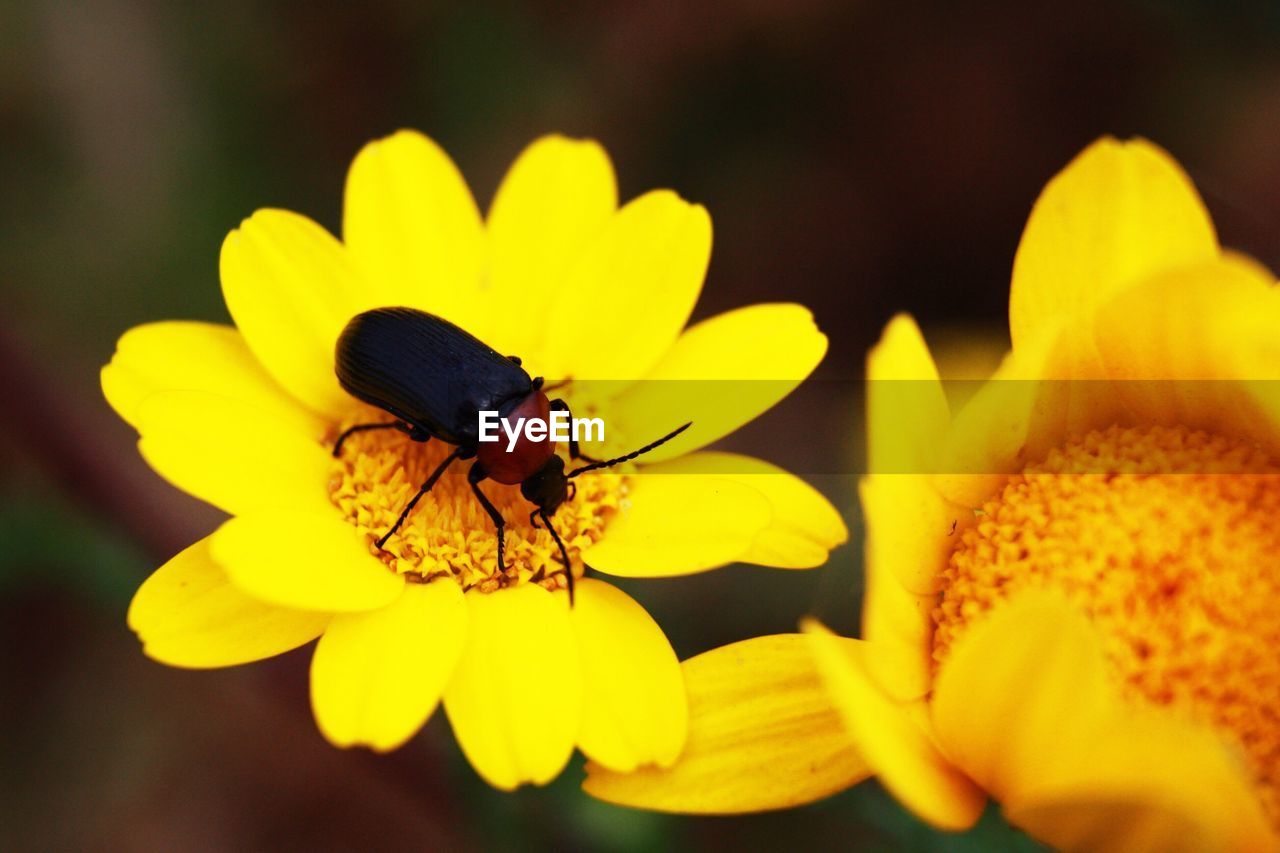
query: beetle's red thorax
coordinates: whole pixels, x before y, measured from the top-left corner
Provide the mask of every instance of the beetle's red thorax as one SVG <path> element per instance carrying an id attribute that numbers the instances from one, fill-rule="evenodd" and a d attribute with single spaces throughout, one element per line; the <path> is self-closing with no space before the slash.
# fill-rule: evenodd
<path id="1" fill-rule="evenodd" d="M 507 426 L 514 430 L 519 425 L 520 431 L 513 448 L 508 452 L 509 439 L 505 427 L 499 427 L 499 441 L 478 443 L 477 459 L 492 480 L 507 485 L 519 484 L 542 468 L 555 449 L 555 444 L 547 434 L 540 440 L 531 440 L 524 429 L 531 419 L 538 419 L 549 428 L 549 402 L 545 392 L 536 389 L 506 415 Z"/>

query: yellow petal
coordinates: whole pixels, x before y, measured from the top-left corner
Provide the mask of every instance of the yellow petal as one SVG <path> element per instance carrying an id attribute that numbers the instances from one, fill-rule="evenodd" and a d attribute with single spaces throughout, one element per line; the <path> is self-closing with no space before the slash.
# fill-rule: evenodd
<path id="1" fill-rule="evenodd" d="M 1069 433 L 1073 410 L 1081 423 L 1095 418 L 1099 409 L 1073 404 L 1073 391 L 1097 389 L 1096 381 L 1072 382 L 1070 373 L 1060 370 L 1062 336 L 1046 335 L 1008 354 L 992 378 L 984 384 L 956 414 L 942 445 L 933 484 L 948 501 L 962 507 L 978 508 L 1001 486 L 1005 477 L 1025 467 L 1032 459 L 1040 459 Z"/>
<path id="2" fill-rule="evenodd" d="M 256 598 L 287 607 L 334 612 L 356 612 L 386 607 L 402 593 L 404 581 L 370 553 L 369 547 L 352 526 L 333 513 L 308 512 L 278 508 L 267 512 L 234 518 L 224 523 L 211 537 L 211 554 L 237 587 Z"/>
<path id="3" fill-rule="evenodd" d="M 866 528 L 864 559 L 867 574 L 862 633 L 877 648 L 877 654 L 864 656 L 863 664 L 882 689 L 900 702 L 921 697 L 928 690 L 931 622 L 930 616 L 940 572 L 966 514 L 942 498 L 932 483 L 950 421 L 949 405 L 934 361 L 915 321 L 905 314 L 893 317 L 867 360 L 867 425 L 870 475 L 862 480 L 859 489 Z"/>
<path id="4" fill-rule="evenodd" d="M 1279 451 L 1280 397 L 1275 388 L 1277 353 L 1271 331 L 1280 319 L 1280 294 L 1257 266 L 1234 257 L 1165 271 L 1133 285 L 1098 307 L 1092 316 L 1075 318 L 1071 333 L 1041 335 L 1013 352 L 993 377 L 957 416 L 947 440 L 937 486 L 952 502 L 975 507 L 998 488 L 1004 475 L 1019 470 L 1068 438 L 1116 424 L 1180 424 L 1246 437 Z"/>
<path id="5" fill-rule="evenodd" d="M 337 746 L 365 745 L 379 751 L 395 749 L 417 732 L 432 714 L 453 672 L 467 637 L 467 607 L 460 587 L 449 579 L 425 584 L 407 583 L 403 593 L 387 607 L 365 613 L 336 615 L 317 645 L 311 667 L 311 700 L 317 723 L 323 734 Z"/>
<path id="6" fill-rule="evenodd" d="M 1113 698 L 1107 687 L 1105 665 L 1097 633 L 1065 603 L 1049 593 L 1032 593 L 1000 607 L 982 623 L 969 629 L 953 647 L 939 674 L 934 692 L 933 715 L 938 738 L 950 757 L 983 787 L 1002 799 L 1033 784 L 1055 752 L 1080 751 L 1102 718 L 1110 713 Z"/>
<path id="7" fill-rule="evenodd" d="M 1186 426 L 1251 439 L 1274 453 L 1280 450 L 1280 378 L 1280 353 L 1274 332 L 1280 325 L 1280 290 L 1253 264 L 1233 259 L 1176 270 L 1156 277 L 1129 290 L 1102 306 L 1094 319 L 1094 332 L 1103 368 L 1126 412 L 1138 422 Z"/>
<path id="8" fill-rule="evenodd" d="M 127 619 L 129 627 L 139 636 L 145 653 L 155 660 L 173 666 L 193 668 L 223 667 L 264 659 L 299 647 L 321 634 L 330 618 L 328 614 L 291 610 L 267 604 L 250 597 L 231 585 L 224 571 L 210 559 L 208 537 L 187 548 L 157 570 L 139 588 L 130 605 Z"/>
<path id="9" fill-rule="evenodd" d="M 706 571 L 742 559 L 772 522 L 773 511 L 764 495 L 753 487 L 716 476 L 688 474 L 640 474 L 630 477 L 627 501 L 609 523 L 601 540 L 582 553 L 583 562 L 600 571 L 626 577 L 666 577 Z"/>
<path id="10" fill-rule="evenodd" d="M 933 486 L 950 422 L 948 402 L 933 359 L 916 323 L 908 315 L 899 315 L 891 320 L 867 361 L 868 450 L 871 473 L 858 486 L 867 530 L 864 549 L 867 583 L 863 620 L 865 638 L 874 642 L 877 654 L 864 656 L 864 664 L 882 689 L 898 700 L 916 699 L 926 692 L 929 678 L 930 614 L 940 574 L 960 528 L 970 514 L 947 502 Z"/>
<path id="11" fill-rule="evenodd" d="M 565 283 L 568 270 L 609 221 L 617 207 L 617 190 L 612 166 L 605 150 L 593 140 L 575 140 L 552 134 L 535 141 L 522 152 L 505 177 L 495 197 L 487 221 L 490 251 L 490 304 L 503 306 L 491 319 L 492 337 L 485 342 L 537 365 L 551 307 Z"/>
<path id="12" fill-rule="evenodd" d="M 1276 379 L 1274 334 L 1267 334 L 1280 313 L 1280 294 L 1270 276 L 1261 274 L 1256 265 L 1233 258 L 1186 267 L 1159 274 L 1103 304 L 1093 318 L 1093 332 L 1109 379 L 1130 381 L 1173 379 L 1207 380 Z M 1167 416 L 1168 406 L 1143 415 Z M 1258 373 L 1246 373 L 1243 368 L 1249 361 Z"/>
<path id="13" fill-rule="evenodd" d="M 1003 810 L 1011 822 L 1058 849 L 1127 852 L 1136 851 L 1197 853 L 1205 850 L 1272 851 L 1280 848 L 1280 839 L 1270 828 L 1244 772 L 1222 743 L 1182 722 L 1154 714 L 1138 714 L 1127 720 L 1117 720 L 1096 734 L 1075 757 L 1071 767 L 1064 767 L 1042 780 L 1036 789 L 1011 798 Z"/>
<path id="14" fill-rule="evenodd" d="M 1141 713 L 1126 721 L 1117 720 L 1092 736 L 1070 765 L 1045 776 L 1034 791 L 1021 792 L 1004 805 L 1009 821 L 1056 848 L 1108 852 L 1197 853 L 1201 850 L 1280 850 L 1280 840 L 1271 830 L 1244 773 L 1219 740 L 1182 722 L 1155 713 Z"/>
<path id="15" fill-rule="evenodd" d="M 645 194 L 622 207 L 582 253 L 547 309 L 543 343 L 539 348 L 542 369 L 548 377 L 601 380 L 628 380 L 641 378 L 671 346 L 686 323 L 699 294 L 710 257 L 712 233 L 710 217 L 702 206 L 689 204 L 669 190 L 658 190 Z"/>
<path id="16" fill-rule="evenodd" d="M 466 595 L 471 627 L 468 642 L 445 694 L 445 708 L 458 742 L 477 772 L 493 786 L 508 791 L 523 783 L 546 784 L 558 775 L 571 755 L 579 729 L 582 710 L 582 675 L 566 597 L 557 597 L 536 584 L 526 583 L 486 595 L 474 590 Z"/>
<path id="17" fill-rule="evenodd" d="M 831 550 L 847 541 L 848 531 L 838 512 L 824 496 L 806 482 L 777 466 L 751 457 L 728 453 L 703 451 L 642 468 L 643 476 L 672 475 L 699 475 L 721 479 L 750 487 L 764 496 L 772 512 L 769 524 L 760 531 L 746 552 L 737 559 L 743 562 L 780 568 L 808 569 L 825 564 Z"/>
<path id="18" fill-rule="evenodd" d="M 688 743 L 678 762 L 669 769 L 646 768 L 630 774 L 613 772 L 591 763 L 583 789 L 597 798 L 618 804 L 663 811 L 696 814 L 728 814 L 787 808 L 815 801 L 850 787 L 870 774 L 866 766 L 850 746 L 837 713 L 819 678 L 807 639 L 799 634 L 754 638 L 710 651 L 683 663 L 690 710 Z"/>
<path id="19" fill-rule="evenodd" d="M 684 682 L 678 660 L 661 628 L 639 604 L 613 585 L 587 577 L 578 582 L 571 616 L 582 665 L 584 700 L 578 744 L 587 756 L 613 770 L 629 772 L 644 764 L 672 765 L 684 746 L 688 721 Z"/>
<path id="20" fill-rule="evenodd" d="M 936 592 L 940 581 L 940 573 L 956 541 L 956 536 L 972 515 L 949 503 L 938 494 L 931 479 L 922 475 L 869 475 L 859 486 L 867 532 L 866 558 L 880 568 L 886 568 L 909 591 L 923 596 Z"/>
<path id="21" fill-rule="evenodd" d="M 866 575 L 863 620 L 863 637 L 874 645 L 878 653 L 863 659 L 869 673 L 888 694 L 899 701 L 920 698 L 929 688 L 931 658 L 932 612 L 937 600 L 938 577 L 956 540 L 962 514 L 939 498 L 923 475 L 873 475 L 861 481 L 860 492 L 866 528 L 864 563 Z"/>
<path id="22" fill-rule="evenodd" d="M 714 316 L 687 329 L 642 381 L 628 387 L 611 404 L 609 422 L 630 439 L 639 443 L 659 437 L 685 422 L 693 421 L 690 430 L 645 456 L 648 463 L 671 459 L 705 446 L 748 423 L 783 399 L 811 373 L 826 353 L 827 339 L 817 328 L 808 309 L 796 304 L 757 304 Z"/>
<path id="23" fill-rule="evenodd" d="M 139 408 L 140 452 L 157 473 L 177 487 L 234 515 L 269 506 L 327 507 L 326 486 L 332 462 L 330 454 L 317 440 L 318 436 L 307 432 L 306 419 L 282 420 L 274 414 L 235 399 L 199 391 L 168 391 L 151 394 Z"/>
<path id="24" fill-rule="evenodd" d="M 443 316 L 485 340 L 488 329 L 483 321 L 495 311 L 482 290 L 483 228 L 478 208 L 460 172 L 445 152 L 434 142 L 418 132 L 404 130 L 366 145 L 352 163 L 346 183 L 343 229 L 344 240 L 352 259 L 376 291 L 379 304 L 415 307 Z"/>
<path id="25" fill-rule="evenodd" d="M 316 223 L 300 215 L 281 210 L 260 210 L 229 234 L 223 244 L 220 261 L 222 288 L 227 307 L 255 357 L 282 386 L 308 407 L 334 420 L 350 410 L 354 402 L 339 386 L 334 371 L 334 348 L 339 334 L 352 316 L 378 303 L 351 265 L 341 244 Z"/>
<path id="26" fill-rule="evenodd" d="M 871 351 L 867 360 L 867 426 L 869 467 L 872 474 L 923 474 L 934 473 L 938 453 L 950 421 L 949 407 L 937 369 L 919 328 L 910 316 L 899 313 L 887 325 L 878 344 Z"/>
<path id="27" fill-rule="evenodd" d="M 171 321 L 146 324 L 129 330 L 120 339 L 110 364 L 103 368 L 101 378 L 106 399 L 123 419 L 137 427 L 141 402 L 155 392 L 178 390 L 197 390 L 232 398 L 266 411 L 281 419 L 295 423 L 301 431 L 319 434 L 324 430 L 318 418 L 295 401 L 262 369 L 234 327 L 200 322 Z"/>
<path id="28" fill-rule="evenodd" d="M 1060 323 L 1083 314 L 1103 300 L 1163 269 L 1212 259 L 1219 251 L 1211 220 L 1190 180 L 1167 153 L 1143 139 L 1122 142 L 1105 137 L 1085 150 L 1048 184 L 1033 208 L 1015 258 L 1010 298 L 1010 328 L 1015 349 Z"/>
<path id="29" fill-rule="evenodd" d="M 838 637 L 811 620 L 804 625 L 821 674 L 858 751 L 886 788 L 923 820 L 941 829 L 958 830 L 970 827 L 982 813 L 986 796 L 970 779 L 949 763 L 932 741 L 923 712 L 924 702 L 900 703 L 892 700 L 870 679 L 862 659 L 877 652 L 864 641 L 851 642 Z"/>
<path id="30" fill-rule="evenodd" d="M 1109 679 L 1100 637 L 1083 615 L 1060 597 L 1045 591 L 1021 594 L 970 629 L 956 642 L 938 677 L 932 708 L 939 743 L 954 762 L 1001 800 L 1011 820 L 1053 845 L 1070 849 L 1141 850 L 1270 849 L 1274 844 L 1242 765 L 1217 737 L 1169 714 L 1125 704 Z"/>

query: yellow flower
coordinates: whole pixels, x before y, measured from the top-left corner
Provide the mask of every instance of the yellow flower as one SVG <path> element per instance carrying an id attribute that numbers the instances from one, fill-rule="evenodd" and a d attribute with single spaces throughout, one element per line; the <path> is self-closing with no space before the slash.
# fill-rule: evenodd
<path id="1" fill-rule="evenodd" d="M 1272 389 L 1280 373 L 1280 292 L 1258 264 L 1220 250 L 1209 217 L 1189 180 L 1166 154 L 1148 142 L 1104 139 L 1087 149 L 1049 184 L 1033 210 L 1015 260 L 1010 298 L 1012 353 L 954 419 L 931 355 L 912 319 L 897 316 L 868 360 L 869 473 L 860 486 L 868 533 L 863 640 L 844 639 L 811 622 L 803 635 L 759 639 L 714 651 L 687 663 L 692 712 L 689 750 L 673 769 L 624 778 L 597 768 L 586 787 L 603 798 L 658 808 L 701 811 L 771 808 L 812 800 L 873 774 L 922 819 L 947 830 L 971 826 L 991 796 L 1012 822 L 1052 845 L 1072 849 L 1159 850 L 1275 850 L 1280 843 L 1280 590 L 1280 402 Z M 783 689 L 776 673 L 788 670 L 791 696 L 776 696 L 767 727 L 739 706 L 736 721 L 717 718 L 726 689 L 715 681 L 736 663 L 738 692 Z M 737 794 L 711 802 L 684 786 L 701 769 L 703 786 L 730 771 Z"/>
<path id="2" fill-rule="evenodd" d="M 616 771 L 675 761 L 686 739 L 686 700 L 677 659 L 660 628 L 636 602 L 607 582 L 582 578 L 571 609 L 557 549 L 545 529 L 533 527 L 518 487 L 483 486 L 507 521 L 507 574 L 498 574 L 495 529 L 470 492 L 464 471 L 450 470 L 381 552 L 374 544 L 448 447 L 438 440 L 419 445 L 392 431 L 355 434 L 336 460 L 329 449 L 343 427 L 388 417 L 348 397 L 334 377 L 334 341 L 351 316 L 377 306 L 412 306 L 446 317 L 503 352 L 520 355 L 531 374 L 569 382 L 557 391 L 576 409 L 605 417 L 609 442 L 628 451 L 662 434 L 646 431 L 694 420 L 695 428 L 644 458 L 645 470 L 668 476 L 635 476 L 635 466 L 581 477 L 576 493 L 552 518 L 580 575 L 582 563 L 618 576 L 652 577 L 701 572 L 736 560 L 791 569 L 817 566 L 847 535 L 838 515 L 818 493 L 788 473 L 756 459 L 697 450 L 771 407 L 813 370 L 827 347 L 806 309 L 786 304 L 746 307 L 683 329 L 701 288 L 710 253 L 711 225 L 705 210 L 661 189 L 618 207 L 612 165 L 598 144 L 550 136 L 533 143 L 513 165 L 484 220 L 455 165 L 432 140 L 402 131 L 365 147 L 348 173 L 341 243 L 306 217 L 280 210 L 260 210 L 227 237 L 220 257 L 223 294 L 237 328 L 193 322 L 161 322 L 128 331 L 101 377 L 105 395 L 117 412 L 139 430 L 143 458 L 170 483 L 234 516 L 214 533 L 173 558 L 141 585 L 127 617 L 150 657 L 178 667 L 222 667 L 270 657 L 319 638 L 311 666 L 311 699 L 319 728 L 334 745 L 395 749 L 421 728 L 441 699 L 460 745 L 480 775 L 500 789 L 555 778 L 576 747 Z M 769 380 L 716 412 L 696 398 L 679 410 L 654 410 L 656 387 L 702 384 L 637 380 Z"/>

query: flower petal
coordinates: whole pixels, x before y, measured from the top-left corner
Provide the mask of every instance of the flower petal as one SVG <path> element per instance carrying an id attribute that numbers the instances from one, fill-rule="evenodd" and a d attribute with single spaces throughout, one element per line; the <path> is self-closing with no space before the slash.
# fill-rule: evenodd
<path id="1" fill-rule="evenodd" d="M 1080 750 L 1111 707 L 1112 697 L 1107 687 L 1105 665 L 1096 631 L 1050 593 L 1030 593 L 1001 606 L 981 623 L 969 628 L 951 650 L 938 675 L 933 699 L 933 717 L 939 740 L 949 756 L 983 787 L 1002 798 L 1033 785 L 1051 758 L 1046 749 L 1056 754 Z"/>
<path id="2" fill-rule="evenodd" d="M 817 328 L 808 309 L 796 304 L 757 304 L 714 316 L 687 329 L 642 380 L 624 389 L 610 404 L 611 424 L 628 437 L 657 437 L 690 420 L 693 425 L 682 435 L 646 455 L 646 463 L 668 460 L 705 446 L 748 423 L 783 399 L 811 373 L 826 353 L 827 339 Z"/>
<path id="3" fill-rule="evenodd" d="M 666 577 L 701 572 L 742 559 L 772 522 L 773 511 L 764 495 L 755 488 L 720 477 L 695 474 L 640 474 L 630 477 L 627 502 L 608 525 L 601 540 L 584 551 L 581 558 L 594 569 L 614 575 L 632 577 Z"/>
<path id="4" fill-rule="evenodd" d="M 1280 325 L 1280 289 L 1255 265 L 1233 257 L 1228 260 L 1181 269 L 1160 275 L 1131 289 L 1101 307 L 1094 319 L 1094 332 L 1102 364 L 1126 413 L 1138 422 L 1185 426 L 1254 440 L 1273 454 L 1280 452 L 1280 358 L 1275 332 Z"/>
<path id="5" fill-rule="evenodd" d="M 857 749 L 884 785 L 921 819 L 943 830 L 965 830 L 977 820 L 984 807 L 985 795 L 971 780 L 949 763 L 932 741 L 923 714 L 924 702 L 898 703 L 887 697 L 868 676 L 863 659 L 877 651 L 864 642 L 841 639 L 814 621 L 804 624 L 821 674 Z"/>
<path id="6" fill-rule="evenodd" d="M 324 430 L 320 419 L 297 403 L 263 370 L 234 327 L 202 322 L 170 321 L 146 324 L 129 330 L 120 339 L 110 364 L 103 368 L 101 376 L 104 395 L 118 414 L 131 425 L 137 426 L 139 409 L 144 399 L 157 391 L 198 390 L 239 400 L 296 425 L 301 431 L 318 434 Z"/>
<path id="7" fill-rule="evenodd" d="M 397 748 L 417 732 L 431 715 L 455 669 L 467 637 L 467 607 L 460 587 L 450 579 L 426 584 L 408 583 L 400 596 L 387 607 L 365 613 L 336 615 L 317 645 L 311 667 L 311 700 L 317 723 L 324 736 L 337 746 L 365 745 L 381 752 Z"/>
<path id="8" fill-rule="evenodd" d="M 140 434 L 139 448 L 144 458 L 161 476 L 179 488 L 230 513 L 238 514 L 269 506 L 327 507 L 325 487 L 333 461 L 329 453 L 307 429 L 314 429 L 315 422 L 296 418 L 287 420 L 239 400 L 199 391 L 167 391 L 151 394 L 140 407 L 137 418 Z"/>
<path id="9" fill-rule="evenodd" d="M 918 698 L 927 690 L 929 674 L 929 638 L 932 598 L 959 525 L 972 515 L 947 502 L 933 486 L 939 457 L 950 423 L 949 405 L 934 361 L 915 321 L 902 313 L 891 320 L 867 360 L 868 451 L 871 474 L 858 485 L 866 527 L 865 559 L 867 586 L 863 621 L 865 638 L 874 641 L 877 654 L 865 656 L 863 662 L 883 689 L 898 700 Z"/>
<path id="10" fill-rule="evenodd" d="M 764 496 L 772 511 L 770 523 L 760 531 L 747 551 L 737 558 L 742 562 L 781 568 L 807 569 L 825 564 L 831 550 L 847 541 L 849 532 L 838 512 L 822 494 L 804 481 L 779 467 L 758 459 L 737 454 L 703 451 L 642 468 L 643 475 L 699 475 L 718 478 L 750 487 Z"/>
<path id="11" fill-rule="evenodd" d="M 940 498 L 923 475 L 873 475 L 863 479 L 859 488 L 866 528 L 864 559 L 866 582 L 863 618 L 863 637 L 875 645 L 878 654 L 863 659 L 868 671 L 886 692 L 899 701 L 918 698 L 928 691 L 931 661 L 932 611 L 937 599 L 938 577 L 954 544 L 961 513 Z"/>
<path id="12" fill-rule="evenodd" d="M 1233 257 L 1164 271 L 1136 284 L 1099 306 L 1092 316 L 1077 318 L 1071 336 L 1046 334 L 1015 350 L 992 378 L 957 415 L 946 445 L 938 487 L 954 503 L 976 506 L 997 489 L 1004 475 L 1020 469 L 1070 437 L 1115 424 L 1177 423 L 1251 438 L 1275 451 L 1280 414 L 1273 327 L 1280 318 L 1280 294 L 1256 265 Z"/>
<path id="13" fill-rule="evenodd" d="M 1218 380 L 1277 378 L 1276 345 L 1273 324 L 1280 315 L 1280 295 L 1271 276 L 1262 274 L 1256 265 L 1233 257 L 1158 274 L 1101 305 L 1093 318 L 1093 333 L 1108 378 L 1127 381 L 1171 379 Z M 1140 414 L 1165 419 L 1195 412 L 1170 412 L 1167 405 Z M 1134 316 L 1142 317 L 1142 323 L 1133 323 Z"/>
<path id="14" fill-rule="evenodd" d="M 930 675 L 931 610 L 934 605 L 939 574 L 954 543 L 958 526 L 972 515 L 947 502 L 934 487 L 934 477 L 950 423 L 949 405 L 934 361 L 915 321 L 906 314 L 893 317 L 867 359 L 867 423 L 870 474 L 858 485 L 866 528 L 865 554 L 866 584 L 862 634 L 878 651 L 862 659 L 869 673 L 890 696 L 901 701 L 916 699 L 927 692 Z"/>
<path id="15" fill-rule="evenodd" d="M 1213 225 L 1191 181 L 1167 153 L 1145 140 L 1120 141 L 1105 137 L 1087 148 L 1047 185 L 1034 206 L 1015 257 L 1010 297 L 1010 329 L 1015 349 L 1068 319 L 1087 313 L 1093 306 L 1159 270 L 1214 259 L 1219 251 Z"/>
<path id="16" fill-rule="evenodd" d="M 867 424 L 869 469 L 872 474 L 935 474 L 936 458 L 950 422 L 948 402 L 934 361 L 916 323 L 909 315 L 899 314 L 890 321 L 867 360 Z"/>
<path id="17" fill-rule="evenodd" d="M 501 184 L 489 212 L 488 221 L 491 290 L 486 297 L 491 304 L 504 306 L 491 317 L 492 337 L 486 341 L 504 352 L 516 354 L 535 365 L 542 363 L 537 354 L 547 329 L 547 315 L 566 283 L 566 274 L 589 244 L 609 222 L 617 207 L 617 189 L 612 165 L 605 150 L 593 140 L 575 140 L 551 134 L 533 142 L 518 157 Z"/>
<path id="18" fill-rule="evenodd" d="M 304 610 L 320 610 L 338 613 L 372 610 L 390 605 L 402 592 L 405 581 L 371 554 L 368 546 L 351 525 L 333 513 L 310 512 L 278 508 L 271 511 L 234 518 L 224 523 L 211 537 L 211 552 L 214 560 L 225 569 L 232 582 L 244 592 L 264 601 Z"/>
<path id="19" fill-rule="evenodd" d="M 583 789 L 595 797 L 622 805 L 672 812 L 698 814 L 728 814 L 786 808 L 816 801 L 849 787 L 870 775 L 866 765 L 851 748 L 837 712 L 821 683 L 807 639 L 801 635 L 780 635 L 750 639 L 710 651 L 686 661 L 683 666 L 688 691 L 690 714 L 688 743 L 678 762 L 669 769 L 646 768 L 630 774 L 614 772 L 589 762 Z"/>
<path id="20" fill-rule="evenodd" d="M 690 204 L 669 190 L 654 190 L 628 203 L 616 213 L 567 273 L 563 285 L 547 309 L 543 343 L 538 349 L 543 373 L 554 379 L 628 380 L 642 377 L 670 347 L 685 325 L 700 292 L 710 256 L 712 233 L 710 217 L 702 206 Z"/>
<path id="21" fill-rule="evenodd" d="M 1266 825 L 1259 825 L 1252 814 L 1246 820 L 1252 825 L 1247 829 L 1233 828 L 1224 822 L 1212 828 L 1199 824 L 1192 813 L 1162 803 L 1150 792 L 1091 786 L 1089 790 L 1074 791 L 1044 802 L 1004 809 L 1007 821 L 1056 849 L 1118 853 L 1201 853 L 1208 850 L 1268 852 L 1280 848 L 1280 839 L 1265 836 Z M 1160 749 L 1156 747 L 1150 754 L 1155 761 L 1144 770 L 1145 774 L 1161 773 Z M 1196 786 L 1197 790 L 1213 792 L 1212 782 L 1205 781 Z M 1117 742 L 1117 746 L 1133 754 L 1133 743 Z M 1130 779 L 1139 788 L 1144 787 L 1139 779 Z M 1141 739 L 1144 732 L 1133 732 Z"/>
<path id="22" fill-rule="evenodd" d="M 1110 851 L 1114 853 L 1223 850 L 1260 852 L 1280 849 L 1280 838 L 1272 831 L 1241 769 L 1221 743 L 1207 733 L 1170 718 L 1140 714 L 1097 733 L 1075 757 L 1074 767 L 1042 782 L 1038 789 L 1009 800 L 1004 809 L 1009 821 L 1059 849 Z"/>
<path id="23" fill-rule="evenodd" d="M 578 582 L 571 615 L 583 671 L 583 717 L 577 743 L 590 758 L 611 769 L 626 773 L 653 762 L 666 768 L 675 761 L 684 746 L 688 723 L 684 681 L 678 660 L 661 628 L 639 604 L 611 584 L 585 577 Z"/>
<path id="24" fill-rule="evenodd" d="M 1100 637 L 1085 617 L 1058 595 L 1029 591 L 999 608 L 960 637 L 938 675 L 932 708 L 938 738 L 950 759 L 1002 801 L 1010 819 L 1053 845 L 1073 849 L 1148 850 L 1273 849 L 1274 843 L 1242 766 L 1219 739 L 1169 714 L 1125 704 L 1109 679 Z"/>
<path id="25" fill-rule="evenodd" d="M 291 610 L 264 603 L 244 594 L 230 583 L 225 573 L 210 557 L 208 537 L 178 554 L 152 574 L 137 591 L 128 610 L 127 624 L 141 639 L 144 652 L 153 659 L 172 666 L 195 668 L 225 667 L 259 660 L 289 651 L 312 640 L 324 630 L 330 618 L 328 614 Z"/>
<path id="26" fill-rule="evenodd" d="M 981 386 L 955 416 L 943 444 L 934 485 L 947 500 L 961 507 L 978 508 L 1003 485 L 1004 478 L 1024 467 L 1031 459 L 1038 459 L 1067 434 L 1073 408 L 1071 397 L 1073 390 L 1086 390 L 1097 383 L 1069 381 L 1070 373 L 1061 373 L 1058 365 L 1062 336 L 1046 335 L 1008 354 L 992 378 Z"/>
<path id="27" fill-rule="evenodd" d="M 352 163 L 346 185 L 342 236 L 352 258 L 367 280 L 378 287 L 377 304 L 415 307 L 442 316 L 485 340 L 488 329 L 484 321 L 494 311 L 482 290 L 484 238 L 480 213 L 462 175 L 447 154 L 436 143 L 420 133 L 404 130 L 366 145 Z"/>
<path id="28" fill-rule="evenodd" d="M 879 566 L 886 566 L 906 589 L 921 596 L 937 592 L 941 571 L 956 540 L 957 531 L 971 520 L 973 513 L 963 511 L 940 496 L 928 476 L 903 475 L 870 475 L 860 483 L 860 492 L 867 529 L 867 558 Z"/>
<path id="29" fill-rule="evenodd" d="M 525 583 L 486 595 L 474 590 L 465 595 L 470 611 L 470 637 L 444 698 L 446 711 L 459 744 L 478 773 L 493 786 L 508 791 L 525 782 L 545 784 L 557 776 L 570 758 L 579 729 L 582 711 L 582 677 L 567 601 L 534 584 Z"/>
<path id="30" fill-rule="evenodd" d="M 350 264 L 341 243 L 310 219 L 284 210 L 259 210 L 228 235 L 221 248 L 220 267 L 223 295 L 228 309 L 256 358 L 279 383 L 305 405 L 334 420 L 352 408 L 353 400 L 340 388 L 334 370 L 334 349 L 338 336 L 351 317 L 379 302 Z"/>

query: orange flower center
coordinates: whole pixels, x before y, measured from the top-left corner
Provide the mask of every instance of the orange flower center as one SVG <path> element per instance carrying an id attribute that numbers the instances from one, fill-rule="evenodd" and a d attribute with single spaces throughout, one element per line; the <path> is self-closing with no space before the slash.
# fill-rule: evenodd
<path id="1" fill-rule="evenodd" d="M 389 530 L 424 481 L 455 447 L 436 440 L 418 444 L 394 429 L 355 433 L 345 442 L 340 457 L 334 460 L 329 485 L 330 499 L 367 539 L 372 552 L 398 573 L 421 578 L 452 577 L 465 589 L 475 587 L 487 592 L 531 579 L 550 589 L 566 585 L 558 546 L 539 520 L 536 528 L 529 517 L 535 507 L 523 498 L 518 487 L 484 481 L 479 486 L 506 521 L 505 574 L 498 571 L 498 544 L 495 526 L 472 492 L 466 476 L 472 460 L 457 460 L 418 504 L 382 550 L 375 542 Z M 576 576 L 581 574 L 580 553 L 599 539 L 607 522 L 625 499 L 628 478 L 616 474 L 587 474 L 573 480 L 577 490 L 550 518 L 567 549 Z M 385 421 L 385 414 L 367 408 L 349 423 Z"/>
<path id="2" fill-rule="evenodd" d="M 1130 699 L 1175 709 L 1213 726 L 1242 749 L 1252 769 L 1259 794 L 1274 823 L 1280 828 L 1280 617 L 1280 468 L 1253 445 L 1182 428 L 1111 429 L 1069 443 L 1015 477 L 982 510 L 976 523 L 963 534 L 944 572 L 944 592 L 935 613 L 934 658 L 940 663 L 966 626 L 1019 590 L 1051 587 L 1075 601 L 1101 631 L 1112 673 Z"/>

